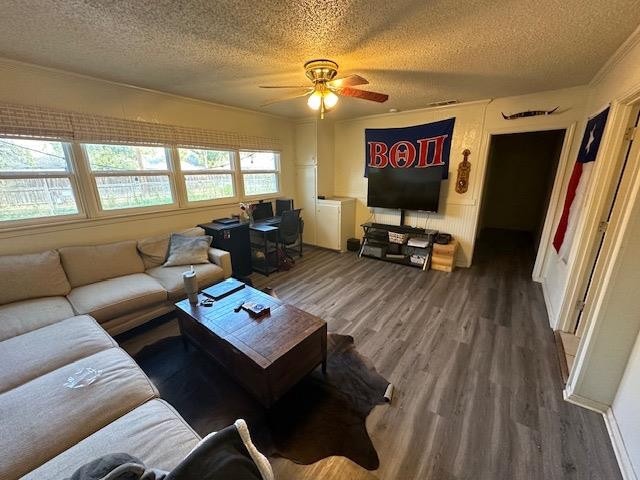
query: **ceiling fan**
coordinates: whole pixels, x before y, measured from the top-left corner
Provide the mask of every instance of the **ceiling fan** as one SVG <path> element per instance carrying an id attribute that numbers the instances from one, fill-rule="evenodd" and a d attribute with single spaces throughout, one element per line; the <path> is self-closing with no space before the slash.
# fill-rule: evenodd
<path id="1" fill-rule="evenodd" d="M 311 109 L 320 111 L 320 119 L 324 118 L 324 113 L 337 105 L 339 95 L 348 96 L 381 103 L 388 99 L 388 95 L 380 93 L 357 89 L 351 87 L 368 84 L 367 80 L 358 75 L 351 75 L 341 78 L 336 78 L 338 67 L 337 63 L 326 59 L 317 59 L 309 61 L 304 64 L 305 74 L 314 85 L 282 86 L 260 86 L 260 88 L 267 88 L 274 89 L 278 88 L 291 89 L 296 89 L 296 91 L 282 97 L 274 99 L 262 105 L 264 106 L 291 99 L 309 95 L 307 103 Z"/>

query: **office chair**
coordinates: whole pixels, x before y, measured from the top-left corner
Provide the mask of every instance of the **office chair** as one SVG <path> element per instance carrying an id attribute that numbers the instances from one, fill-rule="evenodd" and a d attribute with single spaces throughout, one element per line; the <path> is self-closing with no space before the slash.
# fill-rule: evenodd
<path id="1" fill-rule="evenodd" d="M 302 257 L 301 223 L 300 215 L 301 209 L 283 210 L 279 230 L 279 239 L 286 254 L 290 248 L 298 247 L 298 257 Z"/>
<path id="2" fill-rule="evenodd" d="M 271 218 L 274 216 L 273 211 L 273 207 L 271 201 L 265 202 L 260 202 L 256 204 L 254 209 L 253 216 L 254 221 L 258 222 L 259 221 Z"/>
<path id="3" fill-rule="evenodd" d="M 294 206 L 293 199 L 288 199 L 284 198 L 286 199 L 276 199 L 276 216 L 281 217 L 283 212 L 289 210 L 293 210 Z"/>

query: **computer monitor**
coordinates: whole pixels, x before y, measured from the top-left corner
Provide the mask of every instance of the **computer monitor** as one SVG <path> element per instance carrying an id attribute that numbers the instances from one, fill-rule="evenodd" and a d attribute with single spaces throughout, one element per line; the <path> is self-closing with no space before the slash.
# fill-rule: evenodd
<path id="1" fill-rule="evenodd" d="M 264 220 L 265 219 L 274 217 L 273 211 L 273 207 L 271 202 L 261 202 L 256 204 L 253 213 L 253 219 L 256 221 Z"/>
<path id="2" fill-rule="evenodd" d="M 289 199 L 285 198 L 283 199 L 276 199 L 276 216 L 280 217 L 284 211 L 293 210 L 294 206 L 293 199 Z"/>

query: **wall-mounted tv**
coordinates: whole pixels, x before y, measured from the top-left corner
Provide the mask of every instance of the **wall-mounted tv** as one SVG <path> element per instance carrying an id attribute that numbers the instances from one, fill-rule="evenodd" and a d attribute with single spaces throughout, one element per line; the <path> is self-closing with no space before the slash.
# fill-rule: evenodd
<path id="1" fill-rule="evenodd" d="M 418 210 L 432 212 L 438 212 L 441 179 L 441 172 L 437 169 L 426 169 L 419 171 L 412 169 L 405 169 L 387 168 L 385 169 L 370 169 L 368 176 L 368 189 L 367 206 L 394 209 Z"/>
<path id="2" fill-rule="evenodd" d="M 438 212 L 441 182 L 448 178 L 449 160 L 455 117 L 435 122 L 407 127 L 376 129 L 365 129 L 365 177 L 368 177 L 368 207 Z"/>

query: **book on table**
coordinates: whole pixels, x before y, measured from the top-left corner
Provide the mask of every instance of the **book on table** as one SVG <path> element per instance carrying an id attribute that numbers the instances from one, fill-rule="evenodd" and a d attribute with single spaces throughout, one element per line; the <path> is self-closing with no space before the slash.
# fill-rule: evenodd
<path id="1" fill-rule="evenodd" d="M 205 289 L 202 292 L 204 295 L 217 301 L 230 295 L 244 288 L 245 288 L 245 284 L 233 278 L 229 278 L 223 281 Z"/>

